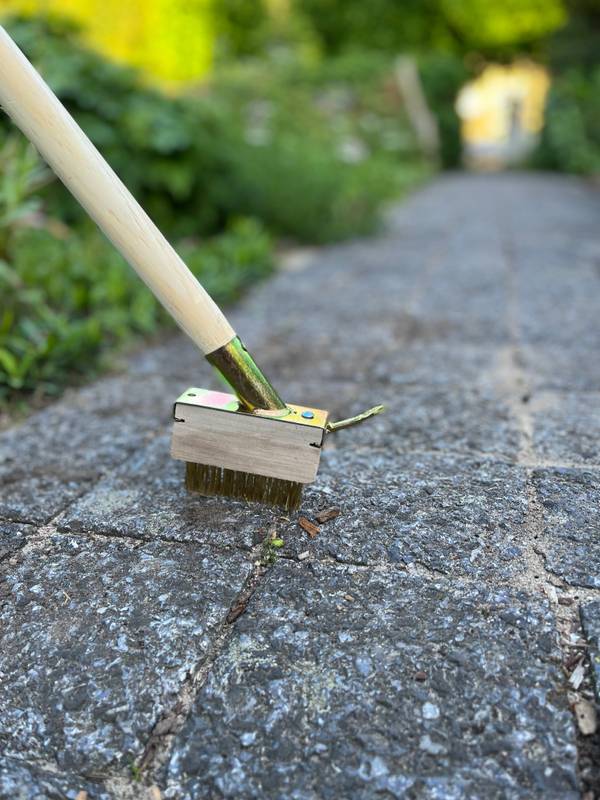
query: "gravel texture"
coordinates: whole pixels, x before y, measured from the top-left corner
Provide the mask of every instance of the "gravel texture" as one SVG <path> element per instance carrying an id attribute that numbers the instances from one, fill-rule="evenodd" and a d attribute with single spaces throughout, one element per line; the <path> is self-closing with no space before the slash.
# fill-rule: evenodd
<path id="1" fill-rule="evenodd" d="M 545 542 L 541 545 L 547 568 L 572 585 L 600 589 L 600 518 L 598 511 L 600 504 L 600 474 L 571 469 L 559 468 L 551 470 L 539 470 L 534 473 L 533 482 L 543 509 Z"/>
<path id="2" fill-rule="evenodd" d="M 205 658 L 224 618 L 251 568 L 242 554 L 217 555 L 198 547 L 101 539 L 54 534 L 29 545 L 19 553 L 16 564 L 2 574 L 1 590 L 3 602 L 0 626 L 0 673 L 3 678 L 0 741 L 5 742 L 5 755 L 50 760 L 59 768 L 92 776 L 110 767 L 128 768 L 143 751 L 148 730 L 174 701 L 186 676 Z"/>

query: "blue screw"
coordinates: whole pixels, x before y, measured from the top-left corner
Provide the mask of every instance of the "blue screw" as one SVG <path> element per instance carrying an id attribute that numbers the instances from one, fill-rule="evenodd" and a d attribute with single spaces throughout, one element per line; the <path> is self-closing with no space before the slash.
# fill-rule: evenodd
<path id="1" fill-rule="evenodd" d="M 311 411 L 306 411 L 302 412 L 301 416 L 306 419 L 313 419 L 314 417 L 314 413 Z"/>

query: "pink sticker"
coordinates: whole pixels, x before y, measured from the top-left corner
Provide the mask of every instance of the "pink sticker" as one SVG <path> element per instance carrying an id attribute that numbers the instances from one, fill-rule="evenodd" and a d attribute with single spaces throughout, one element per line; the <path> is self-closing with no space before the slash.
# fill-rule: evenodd
<path id="1" fill-rule="evenodd" d="M 202 396 L 202 405 L 209 406 L 215 408 L 224 408 L 231 404 L 234 399 L 231 394 L 208 390 Z"/>

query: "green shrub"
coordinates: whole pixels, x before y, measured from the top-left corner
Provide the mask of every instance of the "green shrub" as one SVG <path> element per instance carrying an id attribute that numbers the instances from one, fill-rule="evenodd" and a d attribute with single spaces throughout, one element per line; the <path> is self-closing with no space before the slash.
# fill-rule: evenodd
<path id="1" fill-rule="evenodd" d="M 124 182 L 159 225 L 171 236 L 186 235 L 215 231 L 226 222 L 219 217 L 219 209 L 213 195 L 219 181 L 227 180 L 226 167 L 220 156 L 222 134 L 227 128 L 226 123 L 210 104 L 189 103 L 182 98 L 171 98 L 143 84 L 135 71 L 110 62 L 80 45 L 72 25 L 61 19 L 16 18 L 7 22 L 6 26 L 15 40 L 42 73 L 45 79 Z M 54 183 L 46 194 L 51 210 L 63 219 L 76 222 L 84 217 L 83 212 L 60 184 Z"/>
<path id="2" fill-rule="evenodd" d="M 354 128 L 357 106 L 329 114 L 318 105 L 324 90 L 313 90 L 318 77 L 294 68 L 277 70 L 269 63 L 247 74 L 261 81 L 250 86 L 249 80 L 222 82 L 187 95 L 169 96 L 143 84 L 135 71 L 108 62 L 79 44 L 72 27 L 59 20 L 15 19 L 6 24 L 12 35 L 44 75 L 50 85 L 157 224 L 172 238 L 218 232 L 235 216 L 256 216 L 277 233 L 301 240 L 326 241 L 365 232 L 375 226 L 382 203 L 393 193 L 395 186 L 392 166 L 402 167 L 401 157 L 408 161 L 408 171 L 402 176 L 401 185 L 414 181 L 414 143 L 401 111 L 396 113 L 394 125 L 406 145 L 393 161 L 383 147 L 385 169 L 376 154 L 378 144 L 371 135 L 368 158 L 358 165 L 340 154 L 346 140 L 357 138 Z M 78 222 L 84 215 L 61 185 L 54 183 L 45 192 L 51 212 L 70 222 Z M 264 100 L 274 106 L 268 141 L 259 143 L 254 137 L 256 105 Z M 346 60 L 345 70 L 354 69 L 354 79 L 366 65 Z M 334 74 L 328 83 L 340 82 Z"/>
<path id="3" fill-rule="evenodd" d="M 228 156 L 235 175 L 228 206 L 267 220 L 276 232 L 306 241 L 323 242 L 369 232 L 377 225 L 381 206 L 384 201 L 415 185 L 428 171 L 408 121 L 392 75 L 393 62 L 389 58 L 363 53 L 349 53 L 335 59 L 307 64 L 292 60 L 276 70 L 268 63 L 256 62 L 223 70 L 214 79 L 213 93 L 230 107 L 238 110 L 237 129 L 243 132 Z"/>
<path id="4" fill-rule="evenodd" d="M 23 393 L 56 394 L 65 384 L 94 373 L 102 362 L 104 354 L 137 334 L 148 334 L 171 322 L 145 286 L 91 223 L 73 230 L 44 215 L 39 203 L 31 201 L 30 194 L 47 175 L 30 149 L 10 139 L 0 155 L 0 402 Z M 179 248 L 189 266 L 219 303 L 234 301 L 245 287 L 270 273 L 273 267 L 270 240 L 261 225 L 253 220 L 241 219 L 231 225 L 228 231 L 202 244 L 188 241 Z"/>
<path id="5" fill-rule="evenodd" d="M 534 166 L 582 174 L 600 174 L 600 66 L 587 72 L 574 67 L 556 79 L 550 90 L 546 105 L 544 126 L 539 146 L 533 158 Z"/>

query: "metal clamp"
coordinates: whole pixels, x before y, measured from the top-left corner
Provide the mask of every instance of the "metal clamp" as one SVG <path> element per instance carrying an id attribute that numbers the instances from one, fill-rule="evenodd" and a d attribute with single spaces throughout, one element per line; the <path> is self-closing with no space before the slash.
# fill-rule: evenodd
<path id="1" fill-rule="evenodd" d="M 227 344 L 207 355 L 206 358 L 217 370 L 234 391 L 245 411 L 254 411 L 258 409 L 278 411 L 279 415 L 287 413 L 286 405 L 256 363 L 237 335 Z"/>

